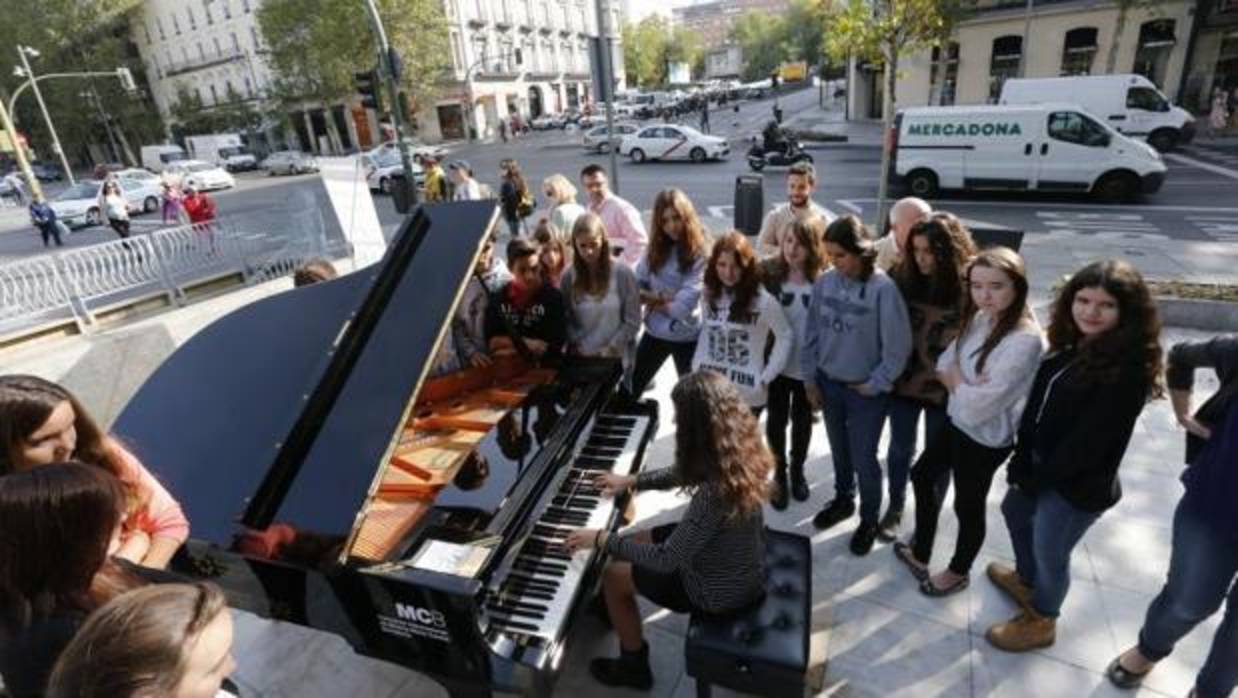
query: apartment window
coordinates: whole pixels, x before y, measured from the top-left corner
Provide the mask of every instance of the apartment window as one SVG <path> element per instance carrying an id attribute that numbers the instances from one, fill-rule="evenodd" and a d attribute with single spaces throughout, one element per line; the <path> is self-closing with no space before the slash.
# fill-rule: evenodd
<path id="1" fill-rule="evenodd" d="M 209 87 L 211 98 L 211 104 L 218 104 L 219 100 L 218 93 L 215 85 L 211 84 Z"/>
<path id="2" fill-rule="evenodd" d="M 166 40 L 166 36 L 164 26 L 161 17 L 156 16 L 156 23 L 159 35 L 161 41 Z"/>
<path id="3" fill-rule="evenodd" d="M 232 84 L 230 80 L 225 80 L 225 88 L 224 93 L 226 98 L 233 100 L 238 94 Z"/>
<path id="4" fill-rule="evenodd" d="M 1066 32 L 1063 50 L 1060 73 L 1062 76 L 1087 75 L 1091 73 L 1093 63 L 1097 50 L 1097 38 L 1098 30 L 1094 27 L 1079 27 Z"/>
<path id="5" fill-rule="evenodd" d="M 231 33 L 232 45 L 235 54 L 238 55 L 241 53 L 241 48 L 238 35 L 234 32 Z"/>
<path id="6" fill-rule="evenodd" d="M 255 52 L 260 51 L 261 43 L 259 37 L 258 31 L 256 26 L 251 26 L 250 29 L 253 46 Z"/>
<path id="7" fill-rule="evenodd" d="M 457 70 L 466 70 L 468 66 L 465 63 L 463 48 L 459 33 L 452 32 L 450 36 L 450 40 L 452 51 L 453 61 Z"/>
<path id="8" fill-rule="evenodd" d="M 1132 72 L 1143 75 L 1158 86 L 1163 87 L 1170 55 L 1176 42 L 1175 32 L 1176 26 L 1174 19 L 1158 19 L 1143 23 L 1140 29 L 1139 38 Z"/>
<path id="9" fill-rule="evenodd" d="M 189 24 L 191 30 L 196 30 L 197 26 L 196 19 L 191 5 L 186 7 L 186 11 Z"/>
<path id="10" fill-rule="evenodd" d="M 944 47 L 933 47 L 932 51 L 930 73 L 930 105 L 948 106 L 955 104 L 959 61 L 959 43 L 951 41 Z"/>
<path id="11" fill-rule="evenodd" d="M 541 5 L 541 17 L 543 26 L 547 27 L 551 27 L 551 10 L 549 0 L 542 0 Z"/>
<path id="12" fill-rule="evenodd" d="M 182 45 L 181 50 L 183 61 L 184 64 L 188 64 L 189 60 L 189 54 L 186 46 Z"/>
<path id="13" fill-rule="evenodd" d="M 197 42 L 197 47 L 200 60 L 205 61 L 206 55 L 204 48 L 201 42 Z"/>
<path id="14" fill-rule="evenodd" d="M 1017 35 L 1004 35 L 993 40 L 992 44 L 990 66 L 990 102 L 995 104 L 1000 96 L 1001 90 L 1005 80 L 1017 76 L 1022 55 L 1022 37 Z"/>
<path id="15" fill-rule="evenodd" d="M 143 21 L 142 26 L 145 41 L 148 45 L 152 43 L 151 34 L 148 25 Z"/>
<path id="16" fill-rule="evenodd" d="M 250 0 L 242 0 L 242 5 L 244 13 L 251 13 L 251 5 Z"/>
<path id="17" fill-rule="evenodd" d="M 203 9 L 207 20 L 208 25 L 213 25 L 213 16 L 211 12 L 210 4 L 213 0 L 202 0 Z"/>
<path id="18" fill-rule="evenodd" d="M 253 97 L 253 90 L 252 83 L 249 77 L 247 75 L 244 79 L 245 93 L 246 97 Z"/>
<path id="19" fill-rule="evenodd" d="M 176 14 L 172 14 L 172 20 L 175 34 L 179 36 L 182 32 Z"/>

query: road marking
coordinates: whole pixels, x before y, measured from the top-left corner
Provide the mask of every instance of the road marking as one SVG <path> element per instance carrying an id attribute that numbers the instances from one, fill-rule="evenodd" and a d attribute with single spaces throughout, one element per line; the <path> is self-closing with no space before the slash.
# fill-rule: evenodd
<path id="1" fill-rule="evenodd" d="M 982 201 L 939 199 L 937 202 L 942 210 L 949 210 L 957 206 L 963 206 L 1042 209 L 1048 208 L 1061 209 L 1108 209 L 1148 211 L 1183 211 L 1195 213 L 1231 213 L 1238 214 L 1238 207 L 1217 207 L 1174 205 L 1138 205 L 1123 207 L 1101 204 L 1086 204 L 1004 201 Z M 876 198 L 854 198 L 847 200 L 852 203 L 876 203 Z M 891 203 L 897 199 L 890 198 Z"/>
<path id="2" fill-rule="evenodd" d="M 1238 179 L 1238 170 L 1236 170 L 1216 165 L 1175 153 L 1166 153 L 1163 157 L 1174 161 L 1218 174 L 1233 179 Z"/>
<path id="3" fill-rule="evenodd" d="M 1080 213 L 1049 211 L 1043 211 L 1036 214 L 1046 227 L 1048 234 L 1063 233 L 1074 235 L 1087 235 L 1106 239 L 1125 240 L 1169 240 L 1169 236 L 1161 232 L 1155 224 L 1146 221 L 1138 214 L 1098 213 Z"/>
<path id="4" fill-rule="evenodd" d="M 1238 216 L 1199 215 L 1184 217 L 1201 231 L 1215 240 L 1223 242 L 1238 242 Z"/>
<path id="5" fill-rule="evenodd" d="M 860 215 L 863 213 L 863 209 L 850 200 L 836 200 L 837 203 L 848 210 L 853 214 Z"/>

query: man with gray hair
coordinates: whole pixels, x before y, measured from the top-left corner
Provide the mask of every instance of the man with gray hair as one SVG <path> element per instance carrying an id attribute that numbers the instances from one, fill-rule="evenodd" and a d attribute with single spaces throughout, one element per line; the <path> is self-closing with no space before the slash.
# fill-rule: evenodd
<path id="1" fill-rule="evenodd" d="M 925 200 L 915 197 L 905 197 L 894 203 L 890 211 L 890 232 L 875 243 L 877 253 L 876 266 L 884 271 L 889 272 L 900 260 L 905 249 L 911 228 L 917 223 L 927 219 L 932 212 L 931 206 Z"/>

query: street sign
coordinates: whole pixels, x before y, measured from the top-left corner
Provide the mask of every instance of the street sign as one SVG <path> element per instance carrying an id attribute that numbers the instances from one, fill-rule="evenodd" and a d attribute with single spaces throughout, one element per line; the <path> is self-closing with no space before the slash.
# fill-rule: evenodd
<path id="1" fill-rule="evenodd" d="M 613 96 L 613 70 L 610 53 L 610 43 L 607 39 L 591 36 L 588 40 L 589 45 L 593 90 L 595 97 L 595 102 L 602 102 L 611 103 Z"/>

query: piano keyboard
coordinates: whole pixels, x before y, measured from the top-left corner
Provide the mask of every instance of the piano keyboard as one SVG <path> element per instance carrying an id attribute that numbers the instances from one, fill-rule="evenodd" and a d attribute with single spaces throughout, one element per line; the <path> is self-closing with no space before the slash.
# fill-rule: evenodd
<path id="1" fill-rule="evenodd" d="M 541 513 L 495 593 L 488 600 L 485 607 L 491 628 L 514 634 L 536 636 L 552 641 L 557 639 L 571 611 L 582 578 L 597 553 L 591 550 L 568 554 L 561 545 L 570 531 L 580 528 L 607 528 L 615 509 L 614 498 L 604 497 L 592 480 L 600 471 L 629 475 L 650 419 L 644 416 L 599 414 L 586 441 L 553 496 L 543 503 Z"/>

